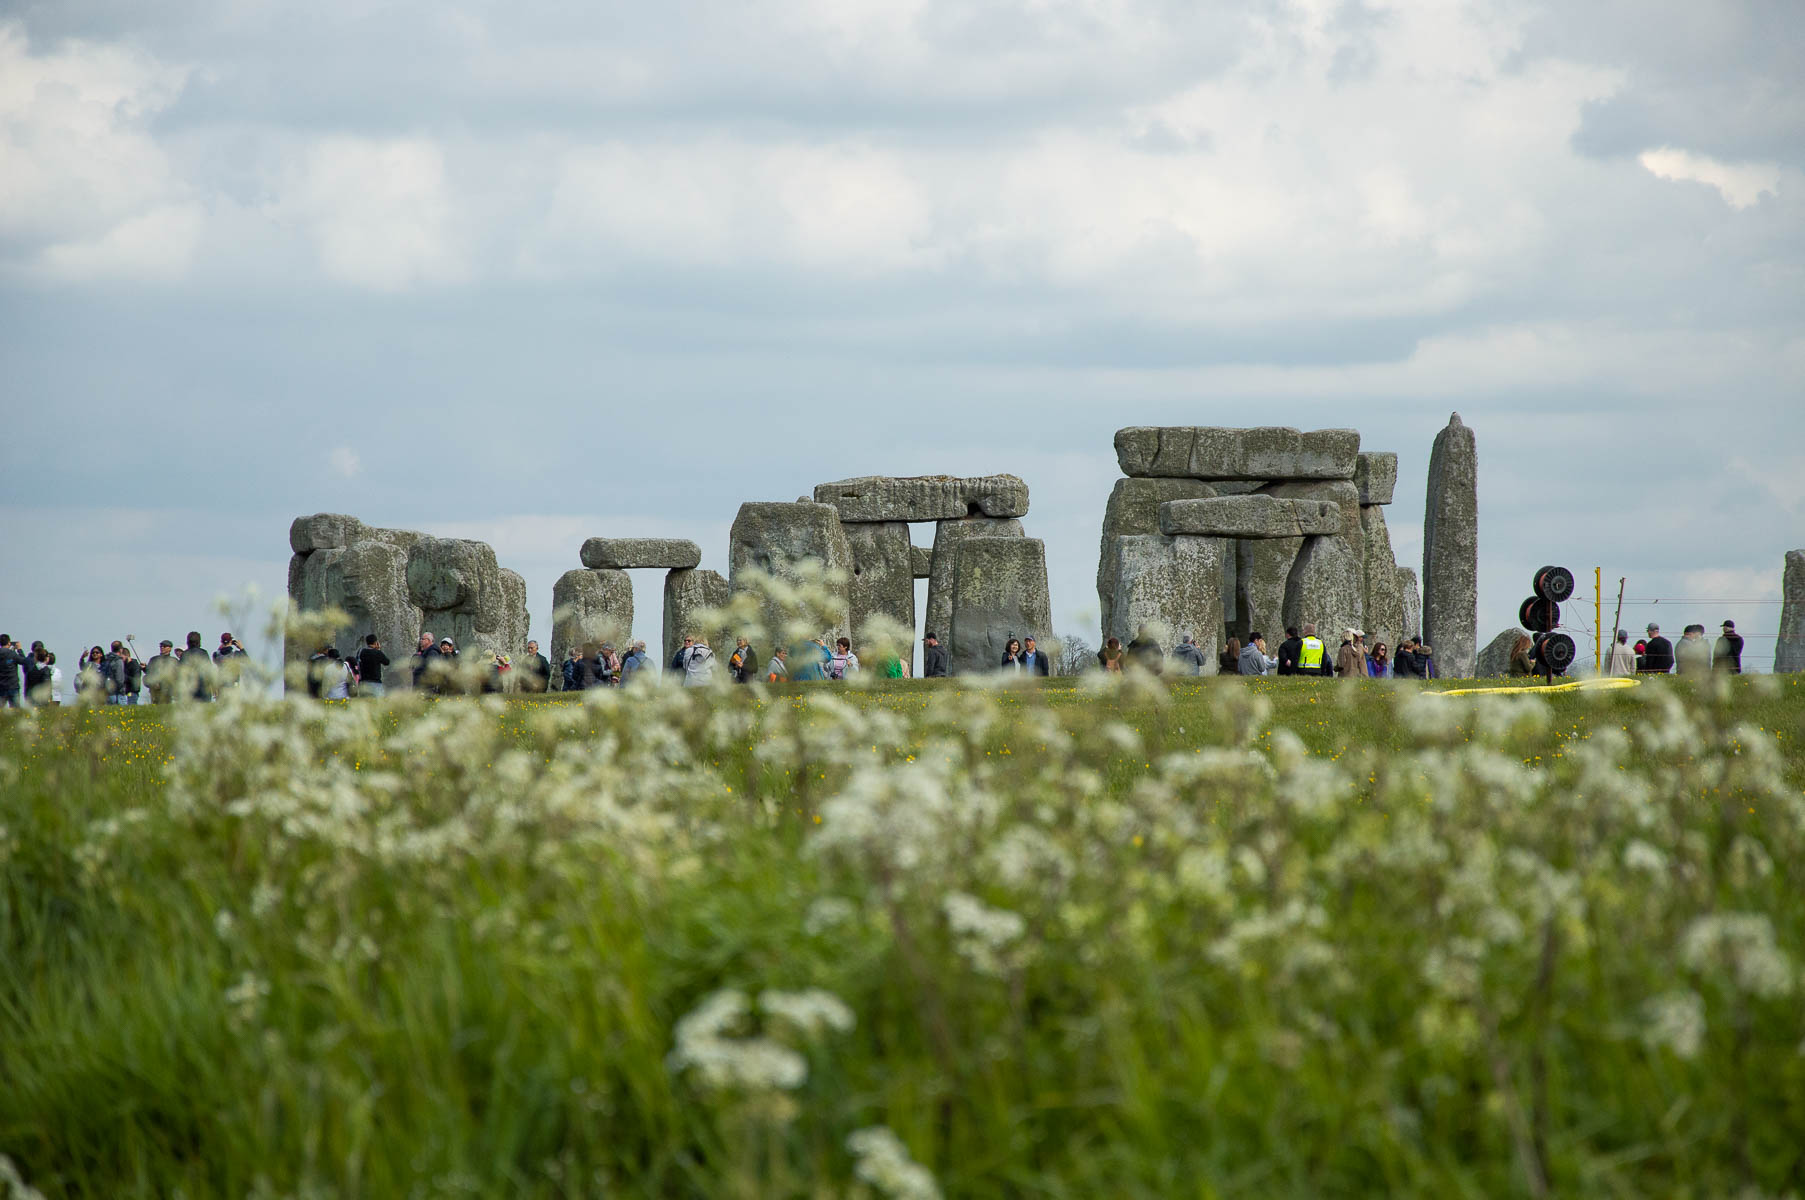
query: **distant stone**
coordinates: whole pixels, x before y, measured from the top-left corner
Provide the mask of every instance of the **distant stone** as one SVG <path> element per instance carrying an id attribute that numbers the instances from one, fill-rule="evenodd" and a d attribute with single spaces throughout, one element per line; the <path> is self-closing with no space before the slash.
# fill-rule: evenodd
<path id="1" fill-rule="evenodd" d="M 1104 638 L 1117 637 L 1125 647 L 1146 627 L 1168 656 L 1188 633 L 1204 653 L 1204 674 L 1217 674 L 1221 637 L 1224 541 L 1217 538 L 1155 534 L 1123 535 L 1112 539 L 1114 593 L 1109 624 L 1102 630 Z"/>
<path id="2" fill-rule="evenodd" d="M 1235 541 L 1236 567 L 1236 609 L 1235 623 L 1237 634 L 1245 640 L 1253 632 L 1263 633 L 1272 648 L 1284 640 L 1286 595 L 1292 568 L 1302 548 L 1304 538 L 1283 539 L 1244 539 Z"/>
<path id="3" fill-rule="evenodd" d="M 717 571 L 698 569 L 675 569 L 667 574 L 664 588 L 663 607 L 663 655 L 659 665 L 668 672 L 670 662 L 686 636 L 706 639 L 718 658 L 718 672 L 724 676 L 727 660 L 732 651 L 733 637 L 728 631 L 710 627 L 700 614 L 725 607 L 730 597 L 729 583 Z"/>
<path id="4" fill-rule="evenodd" d="M 406 575 L 410 598 L 421 607 L 423 619 L 439 639 L 451 637 L 462 655 L 519 654 L 524 650 L 524 636 L 516 643 L 515 634 L 527 628 L 524 581 L 517 587 L 505 579 L 492 548 L 485 543 L 466 539 L 420 537 L 408 552 Z"/>
<path id="5" fill-rule="evenodd" d="M 1476 655 L 1475 678 L 1495 678 L 1508 676 L 1511 652 L 1520 637 L 1528 636 L 1521 630 L 1513 626 L 1501 632 Z"/>
<path id="6" fill-rule="evenodd" d="M 823 615 L 830 636 L 850 635 L 850 607 L 848 585 L 853 565 L 850 544 L 835 506 L 817 503 L 749 502 L 742 504 L 730 530 L 729 562 L 732 591 L 745 590 L 748 571 L 757 571 L 794 583 L 802 580 L 803 564 L 812 562 L 841 576 L 839 583 L 824 584 L 836 597 L 831 611 Z M 768 639 L 785 637 L 786 616 L 774 606 L 767 606 L 762 620 Z"/>
<path id="7" fill-rule="evenodd" d="M 1423 639 L 1429 644 L 1442 677 L 1470 678 L 1476 665 L 1478 527 L 1476 438 L 1456 412 L 1434 441 L 1427 480 L 1423 556 Z"/>
<path id="8" fill-rule="evenodd" d="M 698 566 L 701 559 L 700 547 L 694 541 L 668 538 L 613 538 L 591 537 L 582 544 L 580 557 L 584 566 L 593 569 L 686 569 Z"/>
<path id="9" fill-rule="evenodd" d="M 932 548 L 911 545 L 911 571 L 914 579 L 930 579 L 932 572 Z"/>
<path id="10" fill-rule="evenodd" d="M 1319 635 L 1332 646 L 1338 645 L 1341 634 L 1348 628 L 1363 629 L 1363 563 L 1358 540 L 1343 536 L 1305 538 L 1292 567 L 1286 586 L 1284 625 L 1301 628 L 1307 623 L 1315 623 Z"/>
<path id="11" fill-rule="evenodd" d="M 1213 485 L 1196 480 L 1173 478 L 1125 478 L 1116 480 L 1105 509 L 1099 548 L 1097 587 L 1103 629 L 1110 626 L 1115 593 L 1114 569 L 1116 560 L 1112 546 L 1118 536 L 1160 533 L 1160 507 L 1169 501 L 1203 499 L 1215 496 L 1217 492 Z"/>
<path id="12" fill-rule="evenodd" d="M 295 554 L 304 554 L 323 549 L 341 549 L 349 546 L 363 528 L 362 523 L 357 518 L 342 514 L 320 513 L 295 518 L 291 525 L 289 534 L 291 549 Z"/>
<path id="13" fill-rule="evenodd" d="M 575 569 L 566 572 L 555 582 L 553 590 L 553 623 L 548 657 L 552 667 L 553 687 L 562 689 L 562 666 L 571 647 L 597 646 L 610 641 L 619 649 L 631 638 L 634 626 L 634 597 L 631 581 L 624 571 L 613 569 Z"/>
<path id="14" fill-rule="evenodd" d="M 1774 673 L 1791 673 L 1805 671 L 1805 550 L 1791 550 L 1785 555 L 1782 588 L 1782 605 L 1774 665 Z"/>
<path id="15" fill-rule="evenodd" d="M 1040 539 L 986 536 L 965 538 L 957 542 L 952 585 L 952 606 L 948 647 L 951 670 L 954 675 L 979 673 L 998 669 L 1008 639 L 1035 637 L 1043 647 L 1050 645 L 1053 635 L 1044 546 Z"/>
<path id="16" fill-rule="evenodd" d="M 1363 537 L 1363 626 L 1369 647 L 1381 640 L 1393 651 L 1404 631 L 1404 602 L 1399 587 L 1399 576 L 1383 506 L 1369 505 L 1359 508 Z"/>
<path id="17" fill-rule="evenodd" d="M 935 521 L 970 517 L 1019 518 L 1028 512 L 1028 487 L 1019 477 L 1004 474 L 978 477 L 860 477 L 817 485 L 813 493 L 816 502 L 833 505 L 847 523 Z"/>
<path id="18" fill-rule="evenodd" d="M 1417 573 L 1414 568 L 1400 567 L 1397 572 L 1397 582 L 1403 613 L 1400 639 L 1419 635 L 1422 621 L 1421 594 Z"/>
<path id="19" fill-rule="evenodd" d="M 914 548 L 911 544 L 908 524 L 900 522 L 846 524 L 845 531 L 851 553 L 852 569 L 848 587 L 849 613 L 855 649 L 868 644 L 867 624 L 870 617 L 878 614 L 908 631 L 908 640 L 912 642 L 915 623 Z"/>
<path id="20" fill-rule="evenodd" d="M 943 645 L 949 644 L 952 613 L 956 550 L 957 544 L 970 537 L 1025 537 L 1021 521 L 1014 518 L 975 517 L 938 522 L 932 554 L 923 629 L 937 634 Z"/>
<path id="21" fill-rule="evenodd" d="M 1135 477 L 1169 477 L 1208 480 L 1284 480 L 1353 479 L 1359 447 L 1359 433 L 1353 430 L 1320 430 L 1304 432 L 1288 427 L 1231 428 L 1213 427 L 1130 427 L 1118 431 L 1114 440 L 1122 473 Z"/>
<path id="22" fill-rule="evenodd" d="M 1354 481 L 1359 491 L 1359 502 L 1362 506 L 1388 505 L 1393 502 L 1398 471 L 1398 459 L 1395 452 L 1362 451 L 1357 457 Z"/>
<path id="23" fill-rule="evenodd" d="M 1332 501 L 1286 499 L 1268 495 L 1252 495 L 1171 501 L 1161 506 L 1158 531 L 1171 537 L 1181 535 L 1240 538 L 1278 538 L 1341 533 L 1344 519 L 1341 507 Z"/>

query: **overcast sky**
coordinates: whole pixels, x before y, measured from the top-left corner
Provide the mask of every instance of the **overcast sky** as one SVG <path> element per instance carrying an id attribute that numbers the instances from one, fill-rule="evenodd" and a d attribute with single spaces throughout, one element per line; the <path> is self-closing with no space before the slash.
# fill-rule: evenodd
<path id="1" fill-rule="evenodd" d="M 289 519 L 315 510 L 487 541 L 528 579 L 536 634 L 549 633 L 551 586 L 588 535 L 689 535 L 724 572 L 727 529 L 741 500 L 795 498 L 818 482 L 857 474 L 1018 473 L 1032 488 L 1029 534 L 1046 539 L 1057 626 L 1095 640 L 1097 539 L 1118 426 L 1133 424 L 1351 426 L 1401 460 L 1390 524 L 1401 564 L 1417 565 L 1428 447 L 1452 410 L 1476 429 L 1481 455 L 1481 642 L 1512 621 L 1532 569 L 1549 561 L 1629 579 L 1626 624 L 1739 621 L 1759 666 L 1771 657 L 1783 552 L 1805 543 L 1805 13 L 1798 0 L 1423 0 L 1401 3 L 1168 0 L 683 0 L 646 4 L 50 0 L 0 4 L 0 539 L 7 547 L 0 630 L 57 647 L 218 630 L 217 594 L 284 590 Z M 660 578 L 638 579 L 639 635 L 657 643 Z"/>

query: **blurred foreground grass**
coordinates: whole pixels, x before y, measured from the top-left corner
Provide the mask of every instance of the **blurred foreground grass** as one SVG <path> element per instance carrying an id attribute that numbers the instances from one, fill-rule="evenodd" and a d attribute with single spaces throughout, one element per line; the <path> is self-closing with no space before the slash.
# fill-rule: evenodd
<path id="1" fill-rule="evenodd" d="M 1000 689 L 934 683 L 565 697 L 323 705 L 245 697 L 178 709 L 70 709 L 0 720 L 0 1152 L 45 1196 L 727 1195 L 1805 1195 L 1805 688 L 1794 678 L 1541 697 L 1434 697 L 1372 683 L 1212 680 L 1101 688 L 1064 681 Z"/>

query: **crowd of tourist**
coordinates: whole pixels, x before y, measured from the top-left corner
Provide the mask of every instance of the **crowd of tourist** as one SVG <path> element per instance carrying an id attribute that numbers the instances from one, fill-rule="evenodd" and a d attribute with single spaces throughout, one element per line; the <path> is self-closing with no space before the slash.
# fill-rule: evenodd
<path id="1" fill-rule="evenodd" d="M 242 645 L 230 632 L 222 633 L 217 648 L 209 653 L 199 632 L 189 632 L 181 648 L 168 638 L 160 641 L 157 654 L 141 659 L 131 636 L 81 652 L 66 674 L 55 653 L 38 640 L 28 646 L 0 633 L 0 707 L 61 705 L 65 699 L 78 697 L 118 705 L 135 705 L 141 702 L 166 703 L 180 697 L 211 701 L 222 688 L 238 685 L 247 655 Z"/>
<path id="2" fill-rule="evenodd" d="M 1619 631 L 1606 665 L 1606 674 L 1610 676 L 1669 674 L 1696 676 L 1714 673 L 1741 674 L 1744 640 L 1736 630 L 1734 620 L 1722 621 L 1720 636 L 1713 643 L 1705 640 L 1705 626 L 1698 624 L 1687 624 L 1677 645 L 1662 635 L 1658 622 L 1646 625 L 1645 636 L 1631 644 L 1629 631 Z"/>
<path id="3" fill-rule="evenodd" d="M 1269 675 L 1372 678 L 1433 678 L 1437 675 L 1430 647 L 1412 635 L 1403 639 L 1394 654 L 1382 640 L 1367 645 L 1363 630 L 1345 629 L 1339 648 L 1332 653 L 1313 623 L 1285 629 L 1286 637 L 1272 650 L 1262 631 L 1251 631 L 1245 644 L 1235 636 L 1228 637 L 1223 651 L 1216 657 L 1216 674 L 1259 676 Z M 1153 634 L 1144 625 L 1125 648 L 1117 637 L 1109 637 L 1097 655 L 1098 665 L 1105 671 L 1119 672 L 1134 665 L 1157 673 L 1164 671 L 1167 658 Z M 1185 633 L 1170 656 L 1178 675 L 1204 675 L 1208 659 L 1192 634 Z"/>

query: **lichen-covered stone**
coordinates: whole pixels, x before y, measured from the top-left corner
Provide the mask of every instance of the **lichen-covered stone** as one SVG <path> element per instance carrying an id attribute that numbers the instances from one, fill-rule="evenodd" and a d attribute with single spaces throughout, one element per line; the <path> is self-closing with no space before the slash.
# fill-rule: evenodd
<path id="1" fill-rule="evenodd" d="M 591 537 L 581 546 L 580 559 L 584 566 L 593 569 L 685 569 L 699 566 L 701 558 L 700 547 L 693 541 L 670 538 L 613 538 Z"/>
<path id="2" fill-rule="evenodd" d="M 1362 506 L 1387 505 L 1393 503 L 1398 469 L 1398 460 L 1395 452 L 1362 451 L 1357 455 L 1354 481 L 1359 491 L 1359 502 Z"/>
<path id="3" fill-rule="evenodd" d="M 1285 602 L 1292 568 L 1303 545 L 1303 537 L 1282 539 L 1239 539 L 1234 543 L 1236 558 L 1236 596 L 1235 634 L 1245 642 L 1253 632 L 1263 633 L 1273 647 L 1283 640 L 1286 623 Z"/>
<path id="4" fill-rule="evenodd" d="M 1306 537 L 1293 563 L 1286 587 L 1284 625 L 1301 628 L 1312 622 L 1326 642 L 1332 633 L 1336 640 L 1348 628 L 1363 629 L 1363 563 L 1358 540 L 1344 536 Z"/>
<path id="5" fill-rule="evenodd" d="M 850 543 L 835 507 L 821 503 L 749 502 L 742 504 L 730 530 L 729 563 L 731 587 L 735 591 L 745 590 L 747 573 L 754 570 L 793 582 L 801 580 L 802 564 L 812 562 L 842 577 L 832 588 L 836 602 L 826 630 L 832 636 L 850 635 L 850 605 L 848 584 L 852 567 Z M 785 617 L 773 607 L 766 610 L 763 623 L 771 637 L 781 636 Z"/>
<path id="6" fill-rule="evenodd" d="M 1341 533 L 1345 517 L 1340 506 L 1332 501 L 1282 498 L 1264 494 L 1169 502 L 1161 506 L 1158 532 L 1171 536 L 1250 538 L 1278 538 Z"/>
<path id="7" fill-rule="evenodd" d="M 1115 636 L 1126 646 L 1146 626 L 1164 650 L 1169 655 L 1184 635 L 1191 634 L 1205 655 L 1204 674 L 1216 674 L 1221 635 L 1224 540 L 1216 538 L 1156 534 L 1120 535 L 1110 541 L 1114 562 L 1109 572 L 1114 584 L 1110 623 L 1101 630 L 1104 638 Z"/>
<path id="8" fill-rule="evenodd" d="M 1434 441 L 1428 474 L 1423 547 L 1423 639 L 1431 646 L 1440 674 L 1448 678 L 1471 677 L 1476 664 L 1478 531 L 1476 438 L 1456 412 Z"/>
<path id="9" fill-rule="evenodd" d="M 940 522 L 936 525 L 936 536 L 931 556 L 930 573 L 923 627 L 925 631 L 936 633 L 944 645 L 950 635 L 956 546 L 963 540 L 973 537 L 1025 537 L 1022 522 L 1013 518 L 974 517 Z"/>
<path id="10" fill-rule="evenodd" d="M 634 597 L 630 578 L 623 570 L 582 568 L 567 571 L 555 582 L 553 590 L 553 623 L 548 657 L 553 669 L 553 688 L 562 688 L 561 668 L 570 648 L 612 642 L 619 650 L 633 635 L 635 614 Z"/>
<path id="11" fill-rule="evenodd" d="M 1353 479 L 1360 437 L 1355 430 L 1320 430 L 1305 432 L 1289 427 L 1230 428 L 1216 427 L 1130 427 L 1118 431 L 1114 440 L 1122 473 L 1136 477 L 1175 477 L 1208 480 L 1284 480 Z"/>
<path id="12" fill-rule="evenodd" d="M 1010 474 L 975 477 L 930 476 L 926 477 L 860 477 L 816 485 L 813 496 L 818 503 L 832 504 L 847 523 L 936 521 L 977 516 L 1004 518 L 1025 516 L 1028 509 L 1028 487 L 1021 479 Z"/>
<path id="13" fill-rule="evenodd" d="M 931 579 L 933 553 L 932 548 L 911 545 L 911 572 L 914 579 Z"/>
<path id="14" fill-rule="evenodd" d="M 870 616 L 879 614 L 910 632 L 911 641 L 915 624 L 914 552 L 906 522 L 846 524 L 845 529 L 852 557 L 852 571 L 848 586 L 849 612 L 855 648 L 867 643 L 866 624 Z"/>
<path id="15" fill-rule="evenodd" d="M 952 604 L 948 648 L 951 670 L 956 676 L 998 669 L 1008 639 L 1034 637 L 1044 646 L 1049 645 L 1053 634 L 1043 541 L 1027 537 L 965 537 L 957 542 L 952 583 Z"/>
<path id="16" fill-rule="evenodd" d="M 1421 594 L 1417 573 L 1414 568 L 1400 567 L 1397 572 L 1398 590 L 1401 598 L 1403 615 L 1400 639 L 1420 635 L 1422 619 Z"/>
<path id="17" fill-rule="evenodd" d="M 1369 504 L 1359 509 L 1363 540 L 1363 628 L 1367 634 L 1367 644 L 1370 648 L 1380 640 L 1393 650 L 1405 631 L 1403 598 L 1399 590 L 1398 572 L 1383 507 Z"/>
<path id="18" fill-rule="evenodd" d="M 734 642 L 728 631 L 709 627 L 698 615 L 705 611 L 723 608 L 729 602 L 730 584 L 717 571 L 698 569 L 674 569 L 666 575 L 663 603 L 663 656 L 659 664 L 668 671 L 671 659 L 680 647 L 685 636 L 706 638 L 719 660 L 718 670 L 723 673 Z"/>
<path id="19" fill-rule="evenodd" d="M 408 558 L 407 580 L 411 597 L 423 610 L 476 613 L 490 602 L 499 610 L 499 568 L 492 548 L 484 543 L 467 539 L 424 537 L 415 544 Z M 498 592 L 492 599 L 487 593 L 493 588 Z"/>
<path id="20" fill-rule="evenodd" d="M 1791 673 L 1805 671 L 1805 550 L 1791 550 L 1785 556 L 1782 585 L 1782 603 L 1774 666 L 1775 673 Z"/>
<path id="21" fill-rule="evenodd" d="M 344 514 L 320 513 L 296 518 L 291 524 L 289 538 L 292 551 L 296 554 L 307 554 L 315 550 L 346 548 L 364 527 L 356 518 Z"/>
<path id="22" fill-rule="evenodd" d="M 1475 676 L 1479 678 L 1495 678 L 1507 676 L 1509 672 L 1510 655 L 1519 638 L 1527 635 L 1515 625 L 1501 632 L 1476 655 Z"/>
<path id="23" fill-rule="evenodd" d="M 1115 595 L 1114 566 L 1117 560 L 1113 548 L 1114 539 L 1120 536 L 1160 533 L 1160 508 L 1169 501 L 1209 498 L 1217 494 L 1213 485 L 1196 480 L 1175 478 L 1124 478 L 1116 481 L 1106 506 L 1099 547 L 1097 586 L 1102 626 L 1108 629 Z"/>
<path id="24" fill-rule="evenodd" d="M 328 635 L 327 642 L 345 654 L 354 653 L 366 635 L 373 632 L 394 659 L 410 653 L 421 627 L 421 609 L 411 601 L 406 580 L 408 548 L 419 535 L 406 531 L 358 529 L 363 533 L 346 547 L 317 550 L 291 558 L 289 598 L 299 611 L 316 612 L 335 607 L 347 613 L 347 623 Z M 320 646 L 285 643 L 285 658 L 289 661 L 306 661 Z"/>

